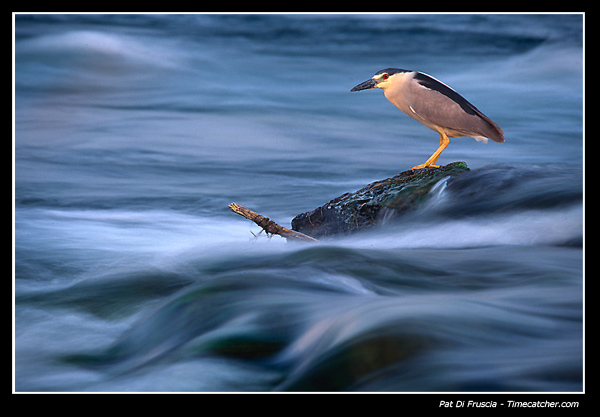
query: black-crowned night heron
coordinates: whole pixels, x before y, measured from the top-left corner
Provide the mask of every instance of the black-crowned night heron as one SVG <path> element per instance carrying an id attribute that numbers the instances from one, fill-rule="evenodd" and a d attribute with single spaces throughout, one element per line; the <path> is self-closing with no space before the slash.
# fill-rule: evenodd
<path id="1" fill-rule="evenodd" d="M 503 133 L 499 126 L 486 116 L 473 105 L 451 88 L 427 74 L 415 71 L 393 68 L 389 68 L 377 72 L 372 78 L 354 87 L 349 91 L 358 91 L 367 89 L 378 88 L 383 90 L 386 98 L 394 105 L 408 115 L 431 129 L 439 133 L 440 137 L 440 144 L 438 150 L 424 163 L 411 168 L 418 169 L 428 167 L 437 167 L 436 163 L 441 153 L 449 144 L 449 137 L 457 137 L 468 136 L 486 143 L 488 138 L 500 143 L 504 142 Z"/>

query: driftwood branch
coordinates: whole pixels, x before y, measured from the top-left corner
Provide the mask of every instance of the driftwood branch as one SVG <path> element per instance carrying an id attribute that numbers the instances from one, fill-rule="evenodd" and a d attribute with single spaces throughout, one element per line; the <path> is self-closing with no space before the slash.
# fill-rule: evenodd
<path id="1" fill-rule="evenodd" d="M 274 222 L 268 218 L 258 214 L 246 208 L 235 203 L 231 203 L 229 206 L 230 210 L 252 221 L 262 228 L 266 232 L 269 234 L 275 234 L 293 240 L 309 242 L 317 242 L 317 240 L 305 234 L 288 229 Z"/>

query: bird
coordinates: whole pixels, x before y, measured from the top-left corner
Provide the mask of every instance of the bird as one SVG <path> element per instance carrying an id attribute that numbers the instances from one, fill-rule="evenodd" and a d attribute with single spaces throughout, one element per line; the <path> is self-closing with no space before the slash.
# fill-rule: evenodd
<path id="1" fill-rule="evenodd" d="M 488 138 L 501 144 L 505 141 L 503 132 L 501 128 L 472 104 L 450 87 L 431 76 L 422 72 L 396 68 L 388 68 L 379 71 L 370 79 L 359 84 L 352 88 L 350 92 L 376 88 L 382 89 L 386 98 L 395 106 L 409 116 L 440 134 L 440 144 L 438 148 L 425 163 L 412 167 L 413 170 L 431 167 L 438 168 L 437 161 L 441 153 L 449 144 L 449 137 L 472 137 L 478 141 L 487 143 Z"/>

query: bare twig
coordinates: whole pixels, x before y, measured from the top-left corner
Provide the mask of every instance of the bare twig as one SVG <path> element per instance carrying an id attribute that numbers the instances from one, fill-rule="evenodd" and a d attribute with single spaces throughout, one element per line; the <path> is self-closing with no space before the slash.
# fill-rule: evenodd
<path id="1" fill-rule="evenodd" d="M 229 206 L 230 210 L 252 221 L 262 228 L 267 234 L 276 234 L 291 240 L 317 242 L 318 240 L 302 233 L 291 230 L 279 225 L 268 218 L 258 214 L 246 208 L 235 203 L 231 203 Z"/>

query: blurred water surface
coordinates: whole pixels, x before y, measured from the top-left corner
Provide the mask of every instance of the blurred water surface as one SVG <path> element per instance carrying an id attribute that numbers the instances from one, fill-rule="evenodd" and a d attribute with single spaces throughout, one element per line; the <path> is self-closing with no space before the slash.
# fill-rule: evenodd
<path id="1" fill-rule="evenodd" d="M 583 60 L 582 15 L 15 15 L 15 390 L 22 391 L 579 391 L 583 389 Z M 394 109 L 378 90 L 350 94 L 350 88 L 388 66 L 426 71 L 456 89 L 503 128 L 507 142 L 482 144 L 468 138 L 453 139 L 438 162 L 466 161 L 471 171 L 437 188 L 423 209 L 369 232 L 310 245 L 290 244 L 277 237 L 254 239 L 255 225 L 228 211 L 233 200 L 282 223 L 333 198 L 422 163 L 437 147 L 438 135 Z"/>

